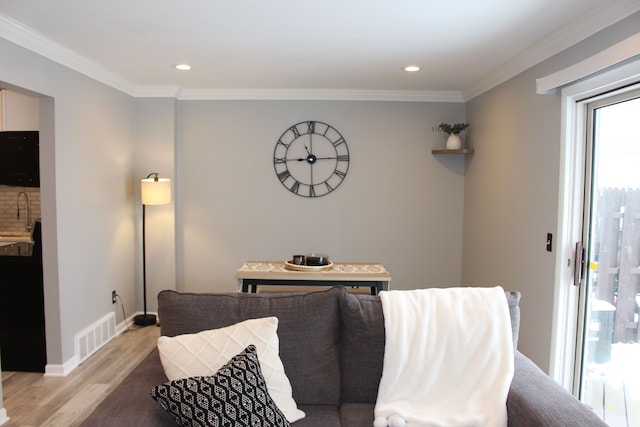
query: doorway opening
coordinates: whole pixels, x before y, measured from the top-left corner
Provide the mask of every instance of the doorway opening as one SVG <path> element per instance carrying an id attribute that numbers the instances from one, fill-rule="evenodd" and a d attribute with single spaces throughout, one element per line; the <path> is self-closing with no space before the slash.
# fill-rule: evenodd
<path id="1" fill-rule="evenodd" d="M 3 277 L 0 289 L 0 351 L 3 371 L 45 372 L 46 352 L 42 256 L 41 197 L 40 184 L 39 133 L 40 123 L 39 98 L 15 89 L 1 89 L 0 96 L 0 262 Z"/>
<path id="2" fill-rule="evenodd" d="M 64 367 L 61 363 L 62 358 L 61 347 L 62 343 L 61 332 L 60 293 L 58 275 L 58 264 L 56 204 L 55 167 L 55 98 L 4 82 L 0 82 L 0 86 L 34 97 L 38 100 L 39 122 L 39 167 L 41 196 L 42 234 L 42 256 L 45 320 L 46 360 L 45 375 L 59 375 L 64 372 Z M 0 381 L 0 423 L 8 419 L 9 413 L 3 408 L 2 379 Z M 3 350 L 0 346 L 0 355 Z"/>

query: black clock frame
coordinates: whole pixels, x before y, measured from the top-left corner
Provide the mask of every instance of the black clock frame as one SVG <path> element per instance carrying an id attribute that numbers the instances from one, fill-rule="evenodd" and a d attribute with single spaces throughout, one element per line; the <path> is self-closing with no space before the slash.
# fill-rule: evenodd
<path id="1" fill-rule="evenodd" d="M 293 125 L 283 132 L 275 145 L 273 159 L 275 172 L 282 185 L 294 194 L 304 197 L 318 197 L 326 195 L 334 191 L 344 180 L 347 174 L 350 160 L 348 146 L 343 136 L 332 126 L 320 121 L 305 121 Z"/>

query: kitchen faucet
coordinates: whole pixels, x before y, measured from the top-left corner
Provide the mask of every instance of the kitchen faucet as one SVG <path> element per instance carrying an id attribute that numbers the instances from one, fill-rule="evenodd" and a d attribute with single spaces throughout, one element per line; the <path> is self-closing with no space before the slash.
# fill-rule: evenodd
<path id="1" fill-rule="evenodd" d="M 29 198 L 27 193 L 23 191 L 18 193 L 16 204 L 16 210 L 17 208 L 16 218 L 20 219 L 20 211 L 21 213 L 20 204 L 20 196 L 23 195 L 25 200 L 27 214 L 25 220 L 25 227 L 26 231 L 30 232 L 32 228 L 31 222 L 31 218 Z"/>

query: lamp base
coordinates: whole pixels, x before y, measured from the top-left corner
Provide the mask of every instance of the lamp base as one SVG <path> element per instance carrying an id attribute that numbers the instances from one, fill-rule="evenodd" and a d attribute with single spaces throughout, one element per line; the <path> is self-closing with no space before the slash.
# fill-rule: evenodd
<path id="1" fill-rule="evenodd" d="M 140 314 L 142 315 L 138 315 L 134 316 L 134 324 L 140 326 L 146 326 L 155 325 L 157 322 L 156 315 L 152 314 Z"/>

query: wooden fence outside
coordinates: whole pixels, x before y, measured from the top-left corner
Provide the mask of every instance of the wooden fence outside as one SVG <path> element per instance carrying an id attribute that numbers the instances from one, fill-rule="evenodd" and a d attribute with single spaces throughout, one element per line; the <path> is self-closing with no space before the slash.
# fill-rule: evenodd
<path id="1" fill-rule="evenodd" d="M 622 342 L 627 343 L 640 341 L 638 316 L 640 315 L 638 306 L 640 298 L 640 190 L 634 189 L 605 188 L 598 191 L 595 199 L 597 216 L 593 219 L 597 232 L 591 237 L 597 239 L 593 242 L 594 256 L 590 261 L 593 270 L 598 270 L 593 283 L 594 299 L 608 302 L 614 306 L 612 343 Z"/>

